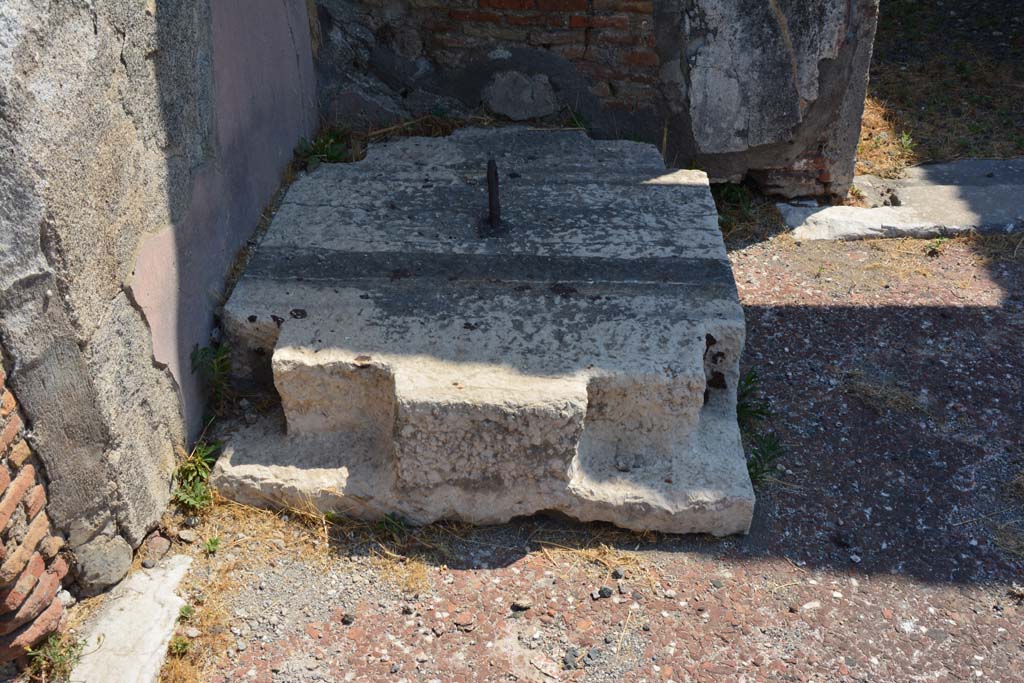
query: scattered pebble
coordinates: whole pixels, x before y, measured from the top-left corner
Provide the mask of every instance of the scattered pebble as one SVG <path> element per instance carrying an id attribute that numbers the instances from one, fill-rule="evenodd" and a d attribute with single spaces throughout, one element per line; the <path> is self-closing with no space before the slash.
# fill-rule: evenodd
<path id="1" fill-rule="evenodd" d="M 511 607 L 513 611 L 525 611 L 530 610 L 533 606 L 532 600 L 528 597 L 520 597 L 513 600 Z"/>

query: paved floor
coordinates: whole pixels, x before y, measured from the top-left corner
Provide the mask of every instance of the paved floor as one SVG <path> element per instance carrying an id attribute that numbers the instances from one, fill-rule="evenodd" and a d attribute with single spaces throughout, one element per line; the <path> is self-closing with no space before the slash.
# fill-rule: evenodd
<path id="1" fill-rule="evenodd" d="M 186 586 L 204 630 L 190 654 L 214 681 L 853 681 L 1024 681 L 1024 605 L 1012 593 L 1013 582 L 1024 583 L 1024 493 L 1012 483 L 1024 468 L 1020 428 L 1024 377 L 1024 260 L 1003 260 L 1015 245 L 1002 241 L 802 243 L 783 236 L 731 252 L 750 328 L 744 365 L 757 371 L 775 414 L 768 423 L 785 444 L 782 469 L 760 487 L 753 531 L 743 538 L 636 536 L 606 527 L 535 518 L 492 528 L 435 527 L 414 533 L 395 525 L 369 534 L 347 526 L 336 529 L 328 551 L 290 521 L 246 529 L 221 509 L 200 526 L 200 536 L 220 535 L 223 549 L 211 558 L 199 557 Z M 202 618 L 217 584 L 223 585 L 223 624 Z"/>

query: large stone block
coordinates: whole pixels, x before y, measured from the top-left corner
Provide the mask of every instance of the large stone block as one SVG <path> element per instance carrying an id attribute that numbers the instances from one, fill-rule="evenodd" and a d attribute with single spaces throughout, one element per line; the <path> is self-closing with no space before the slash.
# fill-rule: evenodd
<path id="1" fill-rule="evenodd" d="M 744 532 L 754 505 L 736 426 L 735 392 L 745 327 L 704 173 L 665 170 L 656 149 L 642 144 L 595 142 L 579 132 L 512 130 L 463 130 L 446 139 L 410 139 L 373 147 L 362 163 L 324 167 L 295 182 L 225 310 L 225 327 L 246 368 L 274 382 L 285 424 L 257 424 L 234 433 L 214 476 L 223 493 L 250 502 L 302 503 L 372 517 L 397 512 L 418 523 L 453 517 L 488 524 L 543 510 L 560 510 L 584 520 L 607 520 L 630 528 L 723 534 Z M 502 186 L 504 238 L 479 237 L 487 200 L 483 173 L 489 157 L 497 160 Z"/>

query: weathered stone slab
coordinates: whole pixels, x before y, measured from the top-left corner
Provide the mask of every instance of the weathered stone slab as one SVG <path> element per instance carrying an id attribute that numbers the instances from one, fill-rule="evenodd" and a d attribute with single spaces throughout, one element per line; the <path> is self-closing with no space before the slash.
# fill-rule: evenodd
<path id="1" fill-rule="evenodd" d="M 85 646 L 81 660 L 71 675 L 72 683 L 152 683 L 157 681 L 181 607 L 186 603 L 175 591 L 191 565 L 191 557 L 177 554 L 153 569 L 143 569 L 133 574 L 109 595 L 98 613 L 87 623 L 84 639 Z"/>
<path id="2" fill-rule="evenodd" d="M 368 517 L 397 512 L 418 523 L 453 517 L 485 524 L 548 509 L 636 528 L 728 534 L 747 530 L 753 502 L 735 421 L 735 390 L 744 335 L 743 319 L 704 173 L 665 171 L 654 148 L 633 143 L 595 143 L 581 133 L 506 129 L 461 131 L 446 139 L 411 139 L 379 146 L 361 163 L 325 167 L 295 183 L 225 310 L 224 324 L 244 373 L 272 381 L 281 401 L 287 432 L 264 424 L 236 432 L 214 478 L 225 494 L 254 503 L 314 504 Z M 484 168 L 492 155 L 501 170 L 503 214 L 510 235 L 497 239 L 477 236 L 485 209 Z"/>
<path id="3" fill-rule="evenodd" d="M 854 184 L 873 206 L 867 207 L 832 206 L 826 207 L 778 204 L 787 225 L 794 229 L 794 236 L 803 239 L 858 239 L 880 237 L 926 237 L 949 236 L 967 232 L 1010 232 L 1024 228 L 1024 160 L 964 160 L 942 164 L 930 164 L 907 169 L 903 178 L 895 180 L 866 176 L 858 177 Z"/>

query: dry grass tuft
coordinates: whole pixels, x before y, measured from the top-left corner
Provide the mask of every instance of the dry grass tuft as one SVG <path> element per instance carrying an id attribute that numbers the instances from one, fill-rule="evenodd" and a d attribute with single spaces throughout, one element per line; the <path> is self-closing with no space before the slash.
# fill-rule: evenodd
<path id="1" fill-rule="evenodd" d="M 774 201 L 743 185 L 725 184 L 713 186 L 712 191 L 718 211 L 720 227 L 727 246 L 731 248 L 742 246 L 751 242 L 766 240 L 788 230 L 783 221 Z"/>
<path id="2" fill-rule="evenodd" d="M 912 393 L 892 381 L 885 379 L 877 379 L 869 377 L 863 372 L 859 370 L 854 370 L 846 373 L 843 389 L 849 395 L 857 397 L 867 406 L 873 409 L 877 414 L 882 415 L 888 410 L 899 412 L 927 412 L 926 409 Z"/>
<path id="3" fill-rule="evenodd" d="M 183 588 L 194 611 L 187 621 L 182 621 L 179 631 L 192 627 L 196 628 L 200 633 L 199 637 L 190 640 L 187 654 L 169 654 L 161 671 L 160 683 L 192 683 L 209 679 L 216 669 L 218 659 L 230 645 L 231 639 L 229 628 L 230 614 L 226 604 L 226 597 L 239 587 L 233 574 L 238 562 L 233 561 L 224 563 L 209 561 L 210 574 L 207 580 L 200 582 L 194 567 Z"/>
<path id="4" fill-rule="evenodd" d="M 571 564 L 573 569 L 582 564 L 587 564 L 602 568 L 609 573 L 616 568 L 640 570 L 645 567 L 636 554 L 628 551 L 624 551 L 604 543 L 598 543 L 594 545 L 585 545 L 570 546 L 548 541 L 534 541 L 541 547 L 541 551 L 555 566 L 559 566 L 560 562 Z"/>
<path id="5" fill-rule="evenodd" d="M 972 233 L 955 239 L 963 242 L 978 256 L 986 263 L 1006 261 L 1024 261 L 1024 236 L 1018 232 L 1013 234 L 986 234 Z"/>
<path id="6" fill-rule="evenodd" d="M 1010 483 L 1010 488 L 1011 494 L 1022 501 L 1024 501 L 1024 470 L 1020 471 Z"/>
<path id="7" fill-rule="evenodd" d="M 858 174 L 869 174 L 887 178 L 898 178 L 905 168 L 919 161 L 915 148 L 915 143 L 909 132 L 900 128 L 898 115 L 889 109 L 884 102 L 875 97 L 868 96 L 865 101 L 865 109 L 862 121 L 861 138 L 858 146 L 856 170 Z"/>
<path id="8" fill-rule="evenodd" d="M 428 591 L 431 587 L 429 567 L 424 555 L 417 553 L 399 554 L 382 545 L 371 551 L 373 558 L 373 566 L 383 579 L 405 593 L 411 595 Z"/>
<path id="9" fill-rule="evenodd" d="M 996 546 L 1008 553 L 1020 558 L 1024 558 L 1024 534 L 1022 534 L 1020 529 L 1011 524 L 1005 524 L 997 527 L 994 532 L 994 538 Z"/>
<path id="10" fill-rule="evenodd" d="M 1024 155 L 1024 65 L 1020 58 L 1020 45 L 990 37 L 1006 18 L 990 11 L 961 12 L 953 19 L 944 4 L 913 0 L 885 0 L 881 7 L 859 155 L 858 172 L 892 177 L 909 164 L 965 158 L 1009 158 Z"/>

